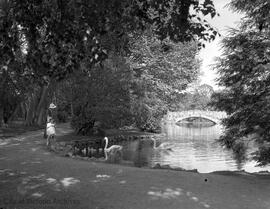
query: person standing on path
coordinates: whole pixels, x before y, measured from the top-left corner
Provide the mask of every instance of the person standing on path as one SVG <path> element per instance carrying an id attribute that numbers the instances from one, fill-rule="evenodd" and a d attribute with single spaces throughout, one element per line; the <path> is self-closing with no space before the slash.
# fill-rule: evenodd
<path id="1" fill-rule="evenodd" d="M 48 108 L 47 110 L 46 119 L 46 125 L 44 129 L 44 133 L 43 137 L 44 139 L 48 137 L 47 134 L 47 123 L 49 123 L 49 122 L 52 118 L 55 122 L 56 120 L 56 112 L 52 110 L 56 109 L 57 106 L 52 103 L 51 103 Z"/>
<path id="2" fill-rule="evenodd" d="M 47 146 L 51 145 L 51 139 L 55 137 L 56 132 L 55 131 L 55 124 L 53 119 L 50 119 L 48 123 L 47 124 L 46 128 L 47 140 Z"/>

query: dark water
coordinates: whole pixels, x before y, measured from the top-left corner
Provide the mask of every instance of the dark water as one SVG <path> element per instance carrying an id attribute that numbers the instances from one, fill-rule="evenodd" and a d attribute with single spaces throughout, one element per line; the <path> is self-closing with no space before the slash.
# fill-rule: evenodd
<path id="1" fill-rule="evenodd" d="M 171 151 L 153 149 L 153 140 L 134 141 L 123 144 L 124 148 L 124 153 L 123 158 L 127 161 L 133 162 L 135 166 L 142 167 L 151 167 L 158 163 L 161 165 L 169 165 L 173 168 L 180 167 L 186 169 L 198 169 L 199 172 L 204 173 L 215 171 L 219 171 L 228 170 L 232 171 L 239 170 L 244 170 L 248 172 L 255 172 L 268 170 L 270 172 L 270 166 L 266 167 L 256 167 L 256 162 L 250 160 L 250 156 L 245 160 L 241 160 L 234 155 L 231 150 L 224 148 L 216 141 L 222 132 L 222 127 L 218 125 L 209 127 L 195 126 L 196 127 L 188 126 L 184 127 L 173 124 L 163 124 L 163 137 L 158 140 L 158 144 L 166 142 L 172 144 L 173 147 Z M 254 147 L 252 146 L 246 152 L 250 153 L 254 151 Z"/>

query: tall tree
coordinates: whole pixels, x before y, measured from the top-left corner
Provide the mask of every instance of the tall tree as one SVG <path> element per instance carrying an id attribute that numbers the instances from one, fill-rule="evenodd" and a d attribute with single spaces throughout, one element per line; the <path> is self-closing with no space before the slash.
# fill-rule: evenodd
<path id="1" fill-rule="evenodd" d="M 242 21 L 242 27 L 238 30 L 231 30 L 230 36 L 226 37 L 223 42 L 224 51 L 223 55 L 218 61 L 217 67 L 220 75 L 219 84 L 225 87 L 224 91 L 214 95 L 213 99 L 216 107 L 227 112 L 229 116 L 224 122 L 226 129 L 225 133 L 221 139 L 228 147 L 235 148 L 240 144 L 244 145 L 249 140 L 255 140 L 259 145 L 258 152 L 255 153 L 255 158 L 261 164 L 265 164 L 270 162 L 270 131 L 270 126 L 269 122 L 270 118 L 270 108 L 269 104 L 270 92 L 270 16 L 269 10 L 270 8 L 270 2 L 266 0 L 247 1 L 233 0 L 230 5 L 234 10 L 245 12 L 246 16 Z"/>
<path id="2" fill-rule="evenodd" d="M 130 108 L 131 106 L 130 88 L 132 81 L 132 73 L 124 58 L 114 55 L 110 55 L 109 58 L 100 65 L 94 67 L 89 74 L 82 72 L 75 77 L 72 78 L 72 86 L 73 98 L 72 98 L 74 113 L 72 120 L 72 125 L 77 131 L 77 133 L 86 134 L 91 133 L 93 127 L 96 122 L 100 122 L 103 128 L 117 128 L 126 125 L 130 125 L 133 121 Z"/>
<path id="3" fill-rule="evenodd" d="M 135 88 L 133 93 L 134 97 L 134 109 L 137 126 L 144 130 L 154 131 L 160 127 L 160 120 L 174 102 L 173 99 L 178 95 L 193 81 L 197 78 L 199 70 L 199 61 L 196 57 L 198 50 L 195 42 L 179 43 L 175 43 L 167 39 L 162 41 L 160 41 L 150 30 L 137 37 L 133 37 L 133 42 L 131 48 L 131 56 L 129 57 L 129 61 L 134 72 L 134 84 Z"/>

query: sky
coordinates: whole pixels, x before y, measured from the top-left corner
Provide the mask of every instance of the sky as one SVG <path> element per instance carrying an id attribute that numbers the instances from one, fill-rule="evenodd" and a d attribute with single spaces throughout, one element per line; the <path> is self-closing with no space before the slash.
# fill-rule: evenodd
<path id="1" fill-rule="evenodd" d="M 211 25 L 218 29 L 218 30 L 221 35 L 221 37 L 217 37 L 216 40 L 210 43 L 206 43 L 206 47 L 200 51 L 199 56 L 202 60 L 202 68 L 201 66 L 202 75 L 200 76 L 201 84 L 208 84 L 214 87 L 214 89 L 218 89 L 218 85 L 217 87 L 215 80 L 218 76 L 216 72 L 211 66 L 215 61 L 215 57 L 217 57 L 221 55 L 221 47 L 220 42 L 226 34 L 228 28 L 237 28 L 237 26 L 239 22 L 242 15 L 241 14 L 232 12 L 226 5 L 231 1 L 229 0 L 213 0 L 215 7 L 217 11 L 220 15 L 219 18 L 217 15 L 215 18 L 211 19 L 212 18 L 207 19 Z"/>

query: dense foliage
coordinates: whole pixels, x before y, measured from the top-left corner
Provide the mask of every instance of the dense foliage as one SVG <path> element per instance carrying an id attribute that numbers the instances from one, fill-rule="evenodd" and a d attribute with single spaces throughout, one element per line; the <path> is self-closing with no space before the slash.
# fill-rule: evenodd
<path id="1" fill-rule="evenodd" d="M 259 145 L 258 152 L 255 153 L 255 158 L 262 164 L 270 163 L 270 122 L 270 107 L 269 103 L 270 93 L 270 15 L 269 11 L 270 7 L 270 2 L 266 0 L 258 1 L 248 1 L 234 0 L 231 4 L 232 8 L 239 11 L 245 12 L 246 16 L 242 21 L 242 27 L 238 30 L 231 30 L 229 36 L 224 39 L 223 43 L 224 51 L 223 55 L 218 61 L 217 67 L 220 75 L 219 84 L 225 87 L 223 91 L 214 95 L 213 99 L 216 107 L 227 112 L 230 116 L 224 122 L 226 129 L 225 133 L 221 139 L 228 147 L 233 148 L 239 147 L 239 144 L 244 145 L 249 141 L 255 140 Z"/>
<path id="2" fill-rule="evenodd" d="M 90 132 L 96 122 L 101 123 L 103 128 L 116 128 L 131 124 L 132 120 L 130 108 L 131 99 L 130 94 L 131 76 L 131 72 L 124 59 L 114 55 L 110 55 L 108 59 L 91 70 L 91 74 L 87 75 L 83 72 L 72 79 L 72 91 L 73 111 L 72 126 L 76 129 L 78 133 L 86 134 Z"/>
<path id="3" fill-rule="evenodd" d="M 177 94 L 182 95 L 180 91 L 186 88 L 189 83 L 197 78 L 199 66 L 196 56 L 197 52 L 197 48 L 195 44 L 179 44 L 167 43 L 168 51 L 164 52 L 164 44 L 157 39 L 148 37 L 152 42 L 145 42 L 145 35 L 133 41 L 132 54 L 128 57 L 122 57 L 111 54 L 108 59 L 95 67 L 88 73 L 84 71 L 72 78 L 72 89 L 66 88 L 62 89 L 63 95 L 67 95 L 67 100 L 72 101 L 74 114 L 72 122 L 73 126 L 78 132 L 83 133 L 91 132 L 94 123 L 98 121 L 106 128 L 116 128 L 127 125 L 134 125 L 142 130 L 153 131 L 157 131 L 160 127 L 160 123 L 161 119 L 172 103 L 172 95 Z M 73 96 L 70 100 L 71 91 Z"/>
<path id="4" fill-rule="evenodd" d="M 28 125 L 44 123 L 48 106 L 57 95 L 59 82 L 67 81 L 68 76 L 84 71 L 90 76 L 98 65 L 108 58 L 111 52 L 123 58 L 129 56 L 130 51 L 129 44 L 131 34 L 141 35 L 151 24 L 153 34 L 160 40 L 171 40 L 175 42 L 180 42 L 196 40 L 199 48 L 203 46 L 203 42 L 213 40 L 218 33 L 202 18 L 207 15 L 213 17 L 217 15 L 211 0 L 206 0 L 200 3 L 199 0 L 146 0 L 125 0 L 95 0 L 91 1 L 85 0 L 23 0 L 19 1 L 13 0 L 0 0 L 0 80 L 1 89 L 0 110 L 0 125 L 2 121 L 3 113 L 8 111 L 10 116 L 19 109 L 20 114 Z M 13 96 L 17 99 L 8 102 L 11 108 L 7 108 L 7 102 L 4 98 L 12 98 Z M 68 105 L 61 102 L 66 108 L 61 107 L 61 112 L 65 112 Z M 102 75 L 106 76 L 107 71 L 101 71 Z M 13 88 L 3 88 L 7 85 Z"/>
<path id="5" fill-rule="evenodd" d="M 129 59 L 130 64 L 134 72 L 133 102 L 133 109 L 136 125 L 143 130 L 147 130 L 154 131 L 159 129 L 161 119 L 173 103 L 178 102 L 173 99 L 177 96 L 182 97 L 182 92 L 192 81 L 196 80 L 199 72 L 200 63 L 196 56 L 198 52 L 195 42 L 183 43 L 175 43 L 169 40 L 160 41 L 149 31 L 148 31 L 139 37 L 133 37 L 133 42 L 131 48 L 131 55 Z"/>
<path id="6" fill-rule="evenodd" d="M 175 107 L 178 110 L 190 110 L 194 109 L 201 110 L 211 110 L 212 108 L 210 104 L 211 102 L 211 96 L 213 95 L 214 91 L 213 87 L 207 84 L 203 84 L 201 85 L 197 85 L 183 94 L 183 95 L 180 99 L 179 97 L 179 101 Z"/>

